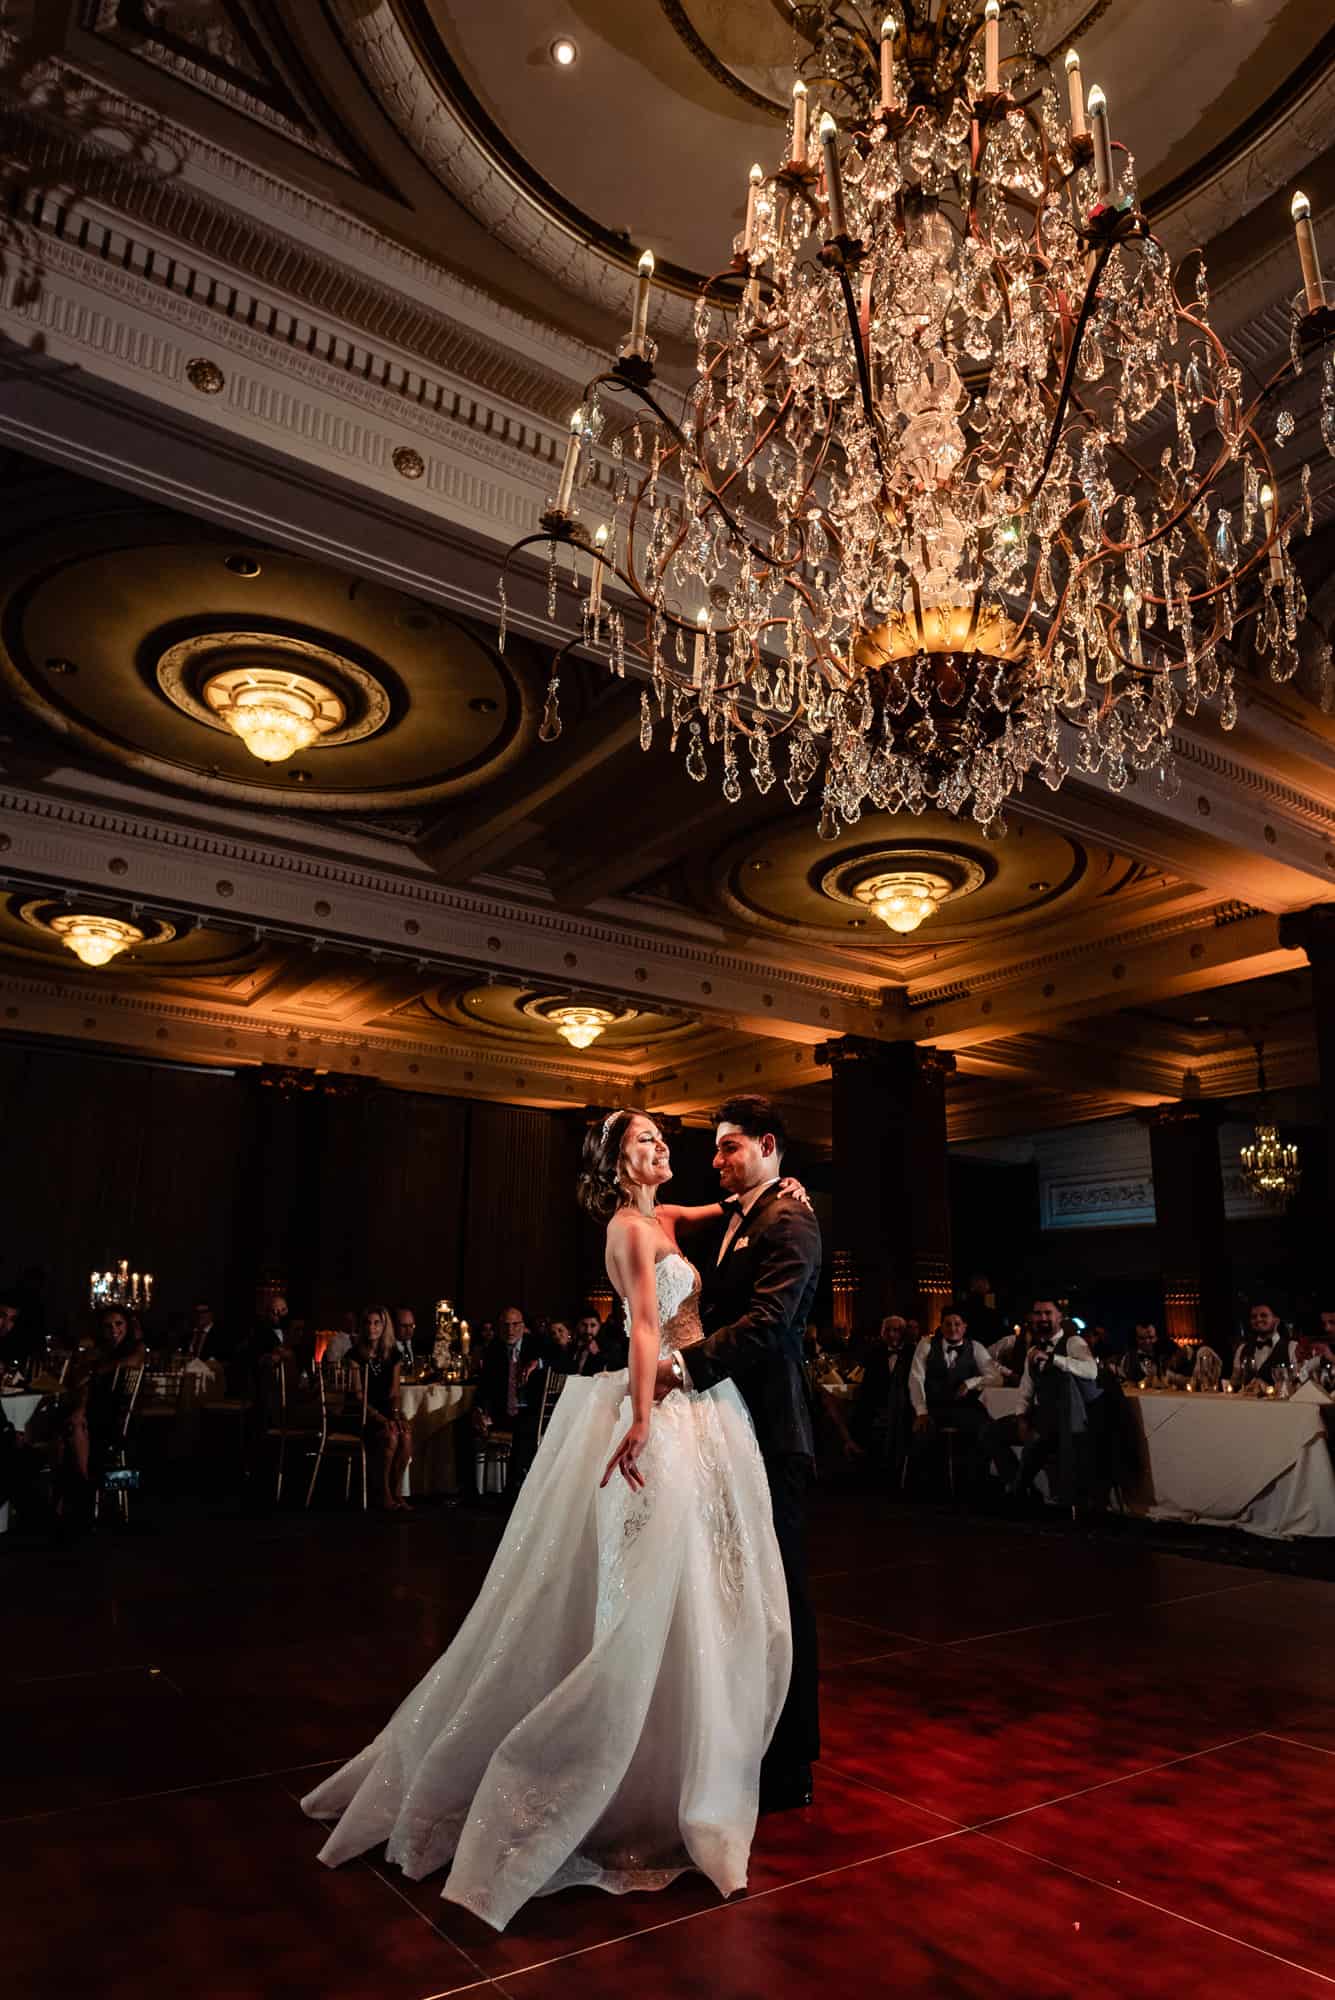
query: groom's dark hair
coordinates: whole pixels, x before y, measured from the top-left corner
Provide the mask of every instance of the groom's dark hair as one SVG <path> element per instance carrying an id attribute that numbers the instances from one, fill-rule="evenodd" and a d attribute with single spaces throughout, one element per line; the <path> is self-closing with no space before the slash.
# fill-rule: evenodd
<path id="1" fill-rule="evenodd" d="M 768 1133 L 774 1136 L 777 1157 L 782 1157 L 787 1147 L 787 1129 L 782 1117 L 770 1100 L 760 1095 L 748 1094 L 731 1098 L 718 1108 L 714 1124 L 728 1123 L 736 1126 L 748 1137 L 759 1138 Z"/>

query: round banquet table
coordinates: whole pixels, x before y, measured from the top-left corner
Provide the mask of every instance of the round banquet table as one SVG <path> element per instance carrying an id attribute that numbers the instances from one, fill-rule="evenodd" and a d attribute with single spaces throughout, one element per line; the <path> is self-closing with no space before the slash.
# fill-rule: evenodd
<path id="1" fill-rule="evenodd" d="M 0 1398 L 0 1402 L 5 1416 L 17 1432 L 22 1433 L 39 1407 L 47 1399 L 44 1392 L 25 1391 L 5 1392 Z M 0 1505 L 0 1534 L 8 1533 L 10 1512 L 8 1501 Z"/>
<path id="2" fill-rule="evenodd" d="M 401 1390 L 401 1411 L 409 1425 L 412 1441 L 412 1458 L 401 1489 L 404 1497 L 438 1494 L 454 1495 L 461 1491 L 457 1459 L 457 1424 L 472 1408 L 475 1392 L 473 1384 L 439 1382 L 404 1385 Z"/>

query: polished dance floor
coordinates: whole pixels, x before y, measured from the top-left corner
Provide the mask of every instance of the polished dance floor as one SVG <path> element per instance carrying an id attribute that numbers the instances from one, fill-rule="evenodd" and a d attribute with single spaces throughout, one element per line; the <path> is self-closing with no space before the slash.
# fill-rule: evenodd
<path id="1" fill-rule="evenodd" d="M 438 1509 L 402 1521 L 329 1516 L 244 1521 L 170 1514 L 134 1533 L 55 1553 L 11 1547 L 0 1556 L 5 1632 L 0 1790 L 0 1983 L 15 2000 L 305 2000 L 417 2000 L 463 1992 L 525 2000 L 625 2000 L 696 1991 L 718 2000 L 890 1995 L 1299 1997 L 1335 1990 L 1335 1896 L 1330 1888 L 1335 1795 L 1335 1584 L 1166 1553 L 1140 1540 L 980 1522 L 835 1495 L 818 1506 L 813 1550 L 823 1631 L 826 1752 L 813 1809 L 761 1821 L 748 1896 L 725 1906 L 695 1877 L 656 1897 L 574 1892 L 531 1905 L 502 1938 L 374 1859 L 331 1874 L 314 1861 L 322 1835 L 295 1807 L 316 1776 L 361 1746 L 448 1639 L 470 1602 L 496 1539 L 492 1519 Z"/>

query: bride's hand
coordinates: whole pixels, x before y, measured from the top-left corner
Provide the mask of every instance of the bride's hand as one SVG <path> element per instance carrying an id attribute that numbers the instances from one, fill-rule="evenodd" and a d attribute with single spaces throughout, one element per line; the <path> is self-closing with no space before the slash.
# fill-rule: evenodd
<path id="1" fill-rule="evenodd" d="M 803 1205 L 810 1209 L 812 1205 L 804 1185 L 795 1177 L 789 1176 L 781 1179 L 779 1183 L 779 1193 L 797 1200 Z"/>
<path id="2" fill-rule="evenodd" d="M 611 1457 L 600 1484 L 600 1490 L 606 1486 L 617 1468 L 633 1491 L 643 1490 L 646 1482 L 639 1468 L 639 1458 L 648 1440 L 650 1427 L 648 1421 L 632 1423 Z"/>

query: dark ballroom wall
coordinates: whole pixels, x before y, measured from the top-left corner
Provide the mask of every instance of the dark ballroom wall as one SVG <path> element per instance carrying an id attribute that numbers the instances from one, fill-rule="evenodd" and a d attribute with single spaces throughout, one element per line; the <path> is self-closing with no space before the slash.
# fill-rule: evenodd
<path id="1" fill-rule="evenodd" d="M 448 1294 L 475 1323 L 513 1302 L 535 1315 L 574 1312 L 582 1289 L 598 1280 L 599 1242 L 580 1222 L 573 1191 L 583 1122 L 577 1115 L 394 1091 L 346 1077 L 324 1078 L 315 1089 L 295 1088 L 283 1072 L 199 1070 L 12 1040 L 0 1043 L 0 1095 L 7 1133 L 0 1179 L 0 1284 L 12 1284 L 27 1266 L 44 1267 L 51 1324 L 78 1328 L 85 1312 L 88 1271 L 124 1253 L 158 1278 L 156 1321 L 206 1297 L 240 1325 L 250 1318 L 255 1280 L 273 1274 L 287 1283 L 293 1311 L 320 1325 L 368 1300 L 413 1304 L 420 1314 Z"/>

